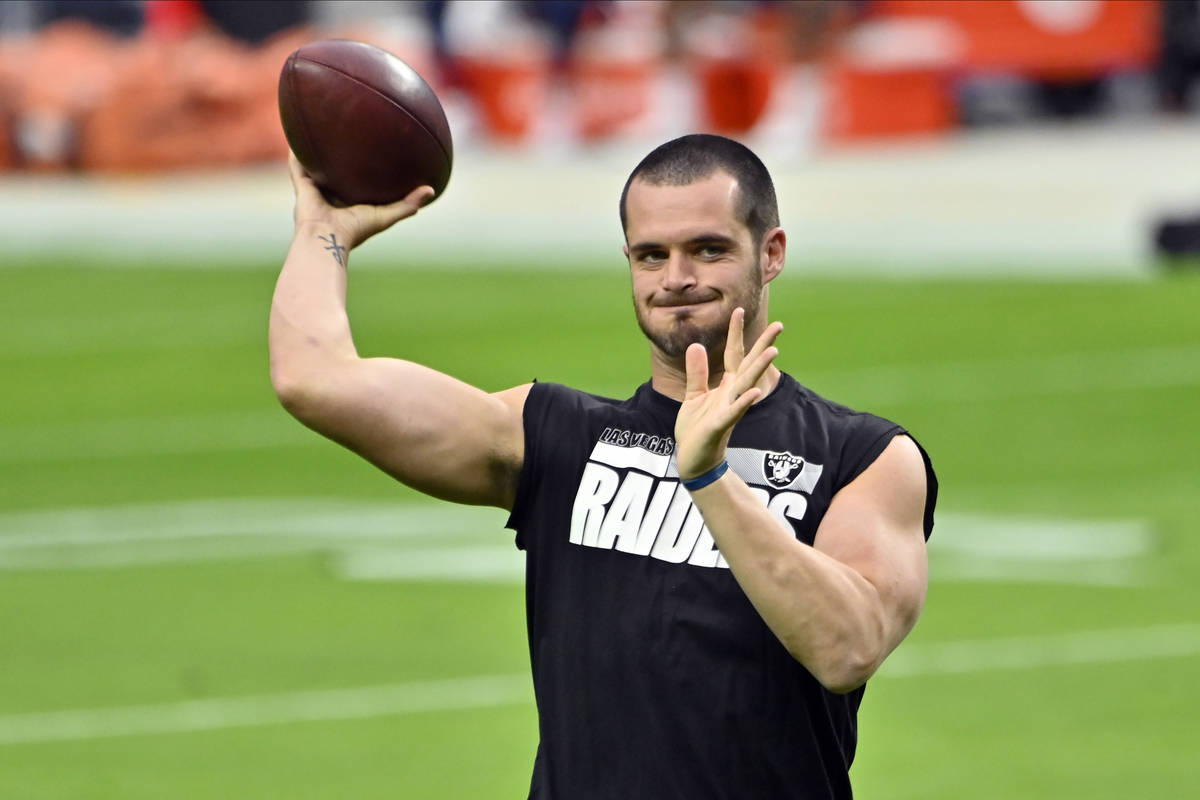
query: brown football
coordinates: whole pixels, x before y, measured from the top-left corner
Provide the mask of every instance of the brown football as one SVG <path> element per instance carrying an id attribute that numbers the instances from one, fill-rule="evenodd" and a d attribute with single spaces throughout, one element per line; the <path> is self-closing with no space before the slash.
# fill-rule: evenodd
<path id="1" fill-rule="evenodd" d="M 284 64 L 279 80 L 279 104 L 282 126 L 292 151 L 328 199 L 342 206 L 361 203 L 380 205 L 403 199 L 414 187 L 432 185 L 435 199 L 442 194 L 450 177 L 453 154 L 449 125 L 438 98 L 418 73 L 397 57 L 375 46 L 348 40 L 325 40 L 308 43 L 291 54 Z"/>

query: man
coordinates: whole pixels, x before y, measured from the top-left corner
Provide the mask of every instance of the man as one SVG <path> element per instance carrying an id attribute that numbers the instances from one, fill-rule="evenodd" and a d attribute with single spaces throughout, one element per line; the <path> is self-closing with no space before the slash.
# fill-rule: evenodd
<path id="1" fill-rule="evenodd" d="M 406 483 L 438 498 L 509 508 L 518 546 L 526 550 L 529 642 L 540 729 L 531 798 L 838 798 L 851 796 L 848 772 L 856 744 L 856 716 L 863 685 L 915 624 L 927 590 L 925 544 L 938 488 L 928 458 L 901 427 L 823 400 L 774 367 L 781 324 L 767 322 L 768 287 L 784 266 L 786 243 L 769 174 L 753 152 L 726 138 L 696 134 L 669 142 L 648 155 L 630 177 L 620 201 L 636 316 L 650 343 L 651 377 L 628 401 L 614 401 L 543 382 L 488 394 L 409 361 L 357 357 L 344 307 L 348 249 L 418 209 L 432 194 L 426 186 L 390 207 L 330 208 L 293 161 L 297 232 L 276 289 L 270 329 L 272 379 L 283 404 L 307 425 L 342 443 Z"/>

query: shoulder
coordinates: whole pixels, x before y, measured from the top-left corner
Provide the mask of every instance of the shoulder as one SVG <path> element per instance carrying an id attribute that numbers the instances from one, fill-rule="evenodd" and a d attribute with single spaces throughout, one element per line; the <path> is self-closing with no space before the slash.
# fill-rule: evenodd
<path id="1" fill-rule="evenodd" d="M 526 387 L 526 395 L 524 399 L 524 414 L 527 422 L 552 419 L 556 417 L 586 415 L 596 412 L 605 412 L 621 406 L 626 402 L 589 393 L 557 383 L 549 382 L 535 382 Z"/>
<path id="2" fill-rule="evenodd" d="M 875 475 L 882 475 L 894 482 L 896 490 L 910 497 L 921 497 L 924 514 L 923 527 L 927 537 L 932 530 L 934 509 L 938 491 L 938 483 L 929 454 L 909 430 L 896 422 L 873 413 L 857 410 L 829 399 L 802 385 L 786 374 L 781 384 L 813 433 L 819 433 L 826 443 L 834 471 L 834 488 L 835 492 L 853 483 L 870 468 Z"/>
<path id="3" fill-rule="evenodd" d="M 529 387 L 523 408 L 523 423 L 526 448 L 551 458 L 568 442 L 593 443 L 605 428 L 629 417 L 635 404 L 634 399 L 624 401 L 593 394 L 553 382 L 536 382 Z"/>
<path id="4" fill-rule="evenodd" d="M 870 412 L 855 409 L 830 399 L 803 385 L 785 373 L 781 379 L 781 388 L 785 388 L 792 398 L 792 402 L 805 409 L 814 416 L 826 421 L 830 425 L 851 433 L 863 431 L 897 429 L 901 427 L 896 423 Z"/>
<path id="5" fill-rule="evenodd" d="M 800 383 L 784 372 L 781 377 L 773 407 L 778 413 L 795 418 L 807 440 L 821 442 L 830 459 L 851 461 L 854 473 L 845 477 L 851 479 L 866 466 L 861 459 L 876 457 L 893 437 L 906 432 L 899 424 L 875 414 L 855 409 L 827 398 Z"/>

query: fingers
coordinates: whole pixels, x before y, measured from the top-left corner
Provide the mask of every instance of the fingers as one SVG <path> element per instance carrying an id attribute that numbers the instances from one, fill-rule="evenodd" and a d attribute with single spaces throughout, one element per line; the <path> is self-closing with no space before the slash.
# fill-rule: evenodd
<path id="1" fill-rule="evenodd" d="M 731 428 L 742 418 L 751 406 L 760 399 L 763 393 L 760 388 L 753 387 L 740 394 L 725 410 L 720 424 L 723 429 Z"/>
<path id="2" fill-rule="evenodd" d="M 777 356 L 779 352 L 773 343 L 782 331 L 783 327 L 781 323 L 775 322 L 770 324 L 760 336 L 742 362 L 739 368 L 733 377 L 732 390 L 736 396 L 746 392 L 758 382 Z"/>
<path id="3" fill-rule="evenodd" d="M 295 154 L 289 148 L 288 153 L 288 166 L 289 172 L 294 182 L 296 181 L 299 175 L 303 174 L 304 170 Z"/>
<path id="4" fill-rule="evenodd" d="M 733 310 L 730 319 L 724 354 L 724 369 L 727 374 L 734 374 L 741 364 L 744 356 L 744 322 L 745 310 L 740 307 Z"/>
<path id="5" fill-rule="evenodd" d="M 761 352 L 756 358 L 744 360 L 742 368 L 735 376 L 732 385 L 732 392 L 734 396 L 739 398 L 751 390 L 755 386 L 778 355 L 778 349 L 772 346 Z"/>
<path id="6" fill-rule="evenodd" d="M 685 355 L 686 383 L 684 401 L 688 400 L 705 393 L 708 389 L 708 363 L 706 349 L 702 344 L 694 343 L 687 348 Z"/>
<path id="7" fill-rule="evenodd" d="M 306 171 L 293 152 L 289 150 L 288 161 L 289 174 L 293 187 L 296 199 L 293 216 L 294 220 L 297 224 L 306 219 L 320 218 L 325 212 L 329 204 Z"/>
<path id="8" fill-rule="evenodd" d="M 783 326 L 781 322 L 776 321 L 768 325 L 752 347 L 750 351 L 746 356 L 747 359 L 753 359 L 769 346 L 773 344 L 783 330 Z"/>
<path id="9" fill-rule="evenodd" d="M 294 188 L 298 196 L 303 191 L 315 192 L 316 188 L 308 174 L 293 152 L 289 149 L 288 156 L 288 164 L 289 174 Z"/>

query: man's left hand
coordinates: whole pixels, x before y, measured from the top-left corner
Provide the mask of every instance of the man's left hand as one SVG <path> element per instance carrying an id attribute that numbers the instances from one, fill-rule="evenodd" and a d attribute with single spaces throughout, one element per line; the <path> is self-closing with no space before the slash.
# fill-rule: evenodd
<path id="1" fill-rule="evenodd" d="M 716 466 L 723 460 L 732 429 L 750 407 L 764 395 L 764 390 L 758 384 L 778 354 L 773 343 L 784 327 L 778 322 L 770 323 L 747 354 L 743 350 L 744 309 L 736 308 L 731 316 L 724 357 L 724 372 L 718 385 L 710 389 L 708 358 L 704 346 L 698 343 L 690 345 L 685 354 L 686 378 L 685 396 L 677 417 L 675 428 L 677 468 L 681 479 L 687 480 L 702 474 Z"/>

